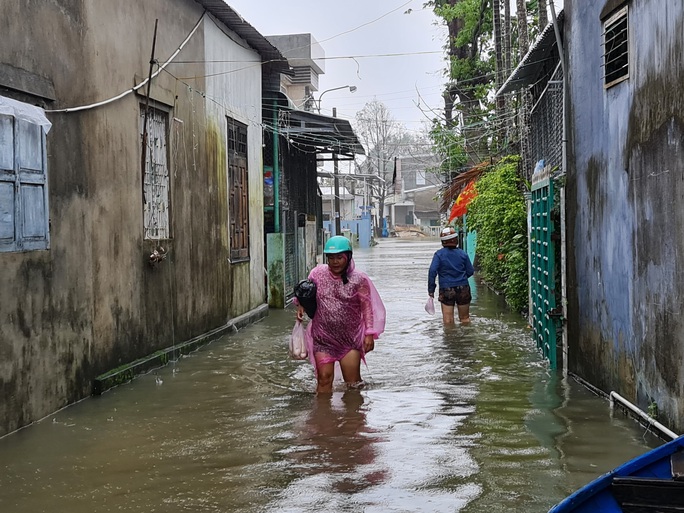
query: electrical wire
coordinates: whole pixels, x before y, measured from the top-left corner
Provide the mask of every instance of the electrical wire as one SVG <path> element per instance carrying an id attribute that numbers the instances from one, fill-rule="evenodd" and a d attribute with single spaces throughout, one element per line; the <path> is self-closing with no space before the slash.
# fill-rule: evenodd
<path id="1" fill-rule="evenodd" d="M 92 109 L 100 107 L 116 101 L 136 91 L 148 83 L 153 78 L 160 74 L 171 61 L 177 56 L 199 27 L 206 14 L 205 10 L 191 31 L 185 39 L 177 49 L 162 66 L 159 67 L 150 77 L 146 78 L 136 86 L 118 95 L 103 101 L 98 102 L 93 104 L 76 107 L 61 109 L 49 110 L 45 110 L 46 113 L 68 113 Z"/>
<path id="2" fill-rule="evenodd" d="M 412 56 L 434 54 L 440 54 L 444 52 L 440 50 L 441 51 L 425 51 L 413 52 L 391 53 L 378 54 L 356 55 L 340 56 L 320 57 L 316 57 L 316 61 L 351 59 L 380 58 L 381 57 L 393 57 Z M 202 63 L 215 64 L 228 63 L 232 64 L 250 62 L 257 62 L 261 63 L 261 61 L 229 60 L 190 60 L 186 61 L 180 60 L 173 63 L 176 64 L 195 64 Z"/>

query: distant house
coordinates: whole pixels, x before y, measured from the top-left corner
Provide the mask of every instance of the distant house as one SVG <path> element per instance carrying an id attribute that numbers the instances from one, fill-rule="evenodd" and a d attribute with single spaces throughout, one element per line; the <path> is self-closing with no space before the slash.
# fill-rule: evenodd
<path id="1" fill-rule="evenodd" d="M 352 194 L 347 187 L 339 186 L 339 192 L 340 215 L 342 219 L 354 219 L 360 216 L 360 202 L 357 203 L 357 199 L 361 201 L 361 197 L 357 197 Z M 333 186 L 329 185 L 320 185 L 319 187 L 322 194 L 323 206 L 323 221 L 334 222 L 335 202 L 335 191 Z"/>
<path id="2" fill-rule="evenodd" d="M 442 183 L 437 172 L 439 168 L 439 158 L 435 155 L 428 154 L 415 156 L 401 156 L 396 158 L 396 170 L 394 187 L 385 200 L 385 216 L 389 216 L 391 227 L 406 225 L 411 226 L 419 226 L 427 234 L 432 235 L 437 233 L 440 225 L 440 214 L 437 199 Z"/>
<path id="3" fill-rule="evenodd" d="M 3 43 L 0 47 L 0 314 L 0 434 L 10 432 L 90 394 L 97 377 L 158 352 L 174 357 L 180 348 L 266 314 L 262 156 L 262 84 L 276 83 L 287 65 L 280 51 L 221 0 L 135 1 L 64 3 L 1 0 Z"/>

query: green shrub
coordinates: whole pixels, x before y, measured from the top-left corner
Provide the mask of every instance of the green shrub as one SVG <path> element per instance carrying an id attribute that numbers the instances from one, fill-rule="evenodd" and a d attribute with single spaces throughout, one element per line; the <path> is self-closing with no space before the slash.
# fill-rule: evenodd
<path id="1" fill-rule="evenodd" d="M 506 301 L 512 309 L 522 312 L 528 308 L 528 261 L 527 238 L 527 209 L 523 191 L 525 187 L 524 182 L 518 175 L 520 157 L 505 157 L 478 180 L 476 186 L 478 194 L 469 205 L 467 218 L 468 228 L 477 232 L 477 242 L 476 257 L 481 275 L 494 289 L 503 293 Z"/>

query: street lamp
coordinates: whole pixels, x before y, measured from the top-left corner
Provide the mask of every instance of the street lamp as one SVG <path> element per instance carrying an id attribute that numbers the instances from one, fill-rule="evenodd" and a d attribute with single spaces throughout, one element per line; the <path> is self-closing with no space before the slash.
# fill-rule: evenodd
<path id="1" fill-rule="evenodd" d="M 355 92 L 357 89 L 357 87 L 352 85 L 344 85 L 346 86 L 341 86 L 325 90 L 319 96 L 318 100 L 316 101 L 317 103 L 317 108 L 319 115 L 321 111 L 321 100 L 324 94 L 331 91 L 343 89 L 348 88 L 351 93 Z"/>
<path id="2" fill-rule="evenodd" d="M 334 180 L 334 217 L 335 235 L 341 235 L 341 228 L 339 192 L 338 163 L 337 152 L 333 150 Z M 351 93 L 355 92 L 358 87 L 350 85 L 346 85 L 324 90 L 319 96 L 317 102 L 319 115 L 321 111 L 321 100 L 324 94 L 331 91 L 344 89 L 348 88 Z M 333 118 L 337 117 L 336 107 L 333 107 L 332 112 L 332 116 Z"/>

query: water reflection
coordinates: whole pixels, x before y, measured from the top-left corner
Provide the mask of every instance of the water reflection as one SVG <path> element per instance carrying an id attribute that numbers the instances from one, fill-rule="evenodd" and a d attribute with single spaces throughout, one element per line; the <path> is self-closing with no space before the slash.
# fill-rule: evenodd
<path id="1" fill-rule="evenodd" d="M 364 396 L 360 390 L 349 390 L 344 392 L 334 392 L 332 396 L 324 395 L 314 397 L 311 411 L 301 425 L 297 442 L 300 446 L 294 448 L 290 456 L 304 474 L 317 474 L 322 470 L 339 475 L 332 482 L 335 491 L 345 493 L 357 493 L 369 487 L 381 483 L 386 475 L 386 470 L 374 468 L 373 464 L 376 459 L 378 450 L 376 444 L 382 440 L 380 434 L 368 426 L 364 404 Z"/>

